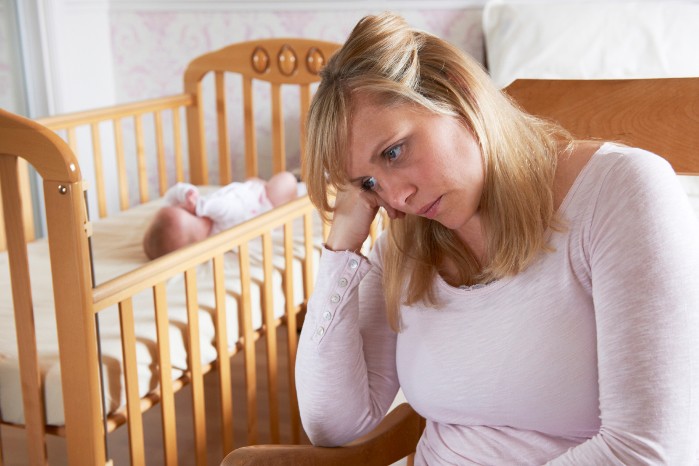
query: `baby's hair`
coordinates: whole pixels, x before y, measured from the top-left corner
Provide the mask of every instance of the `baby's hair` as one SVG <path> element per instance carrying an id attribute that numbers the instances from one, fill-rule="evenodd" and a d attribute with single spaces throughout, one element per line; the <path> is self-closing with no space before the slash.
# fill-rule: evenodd
<path id="1" fill-rule="evenodd" d="M 159 209 L 145 232 L 143 240 L 143 248 L 147 257 L 152 260 L 205 238 L 210 230 L 211 226 L 211 220 L 204 217 L 198 217 L 177 206 L 167 206 Z"/>

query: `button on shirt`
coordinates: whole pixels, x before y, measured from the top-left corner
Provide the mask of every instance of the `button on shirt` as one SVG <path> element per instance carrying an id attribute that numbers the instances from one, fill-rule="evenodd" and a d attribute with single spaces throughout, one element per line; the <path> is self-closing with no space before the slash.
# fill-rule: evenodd
<path id="1" fill-rule="evenodd" d="M 317 343 L 320 343 L 324 336 L 331 330 L 337 308 L 342 303 L 349 288 L 348 286 L 352 280 L 359 279 L 366 273 L 370 266 L 366 260 L 349 251 L 339 252 L 324 250 L 322 254 L 333 254 L 342 262 L 342 266 L 326 272 L 320 270 L 318 274 L 318 280 L 328 280 L 331 286 L 325 288 L 329 291 L 323 298 L 316 293 L 311 298 L 324 300 L 325 304 L 322 308 L 320 315 L 312 316 L 310 322 L 315 322 L 315 324 L 311 339 Z"/>

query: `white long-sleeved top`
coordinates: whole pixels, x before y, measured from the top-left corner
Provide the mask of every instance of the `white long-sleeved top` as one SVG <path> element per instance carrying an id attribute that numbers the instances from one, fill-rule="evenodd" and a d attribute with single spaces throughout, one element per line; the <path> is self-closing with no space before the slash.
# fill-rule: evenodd
<path id="1" fill-rule="evenodd" d="M 381 284 L 384 239 L 380 239 L 368 259 L 350 252 L 324 251 L 300 340 L 296 369 L 298 398 L 304 427 L 314 445 L 340 445 L 368 432 L 382 419 L 400 386 L 412 407 L 428 420 L 416 453 L 416 464 L 550 465 L 699 465 L 699 224 L 671 168 L 663 159 L 646 151 L 604 144 L 581 171 L 558 211 L 567 228 L 547 233 L 553 251 L 542 253 L 538 260 L 522 272 L 481 287 L 465 289 L 451 287 L 439 277 L 434 280 L 439 308 L 417 305 L 401 307 L 403 330 L 397 334 L 388 327 Z"/>
<path id="2" fill-rule="evenodd" d="M 266 194 L 265 183 L 259 179 L 251 179 L 244 182 L 233 182 L 218 189 L 206 195 L 200 195 L 196 200 L 195 214 L 200 217 L 209 217 L 212 221 L 211 235 L 218 233 L 272 209 L 272 205 Z M 170 188 L 164 195 L 165 202 L 171 205 L 184 205 L 187 193 L 191 191 L 199 192 L 197 187 L 188 183 L 179 182 Z"/>

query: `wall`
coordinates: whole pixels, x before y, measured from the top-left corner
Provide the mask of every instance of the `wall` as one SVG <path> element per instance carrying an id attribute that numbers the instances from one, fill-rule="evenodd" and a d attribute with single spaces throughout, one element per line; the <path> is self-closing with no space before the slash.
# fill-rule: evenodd
<path id="1" fill-rule="evenodd" d="M 397 7 L 410 2 L 372 2 L 375 8 L 356 8 L 363 2 L 353 2 L 354 8 L 341 2 L 205 2 L 208 7 L 185 6 L 179 2 L 142 2 L 136 5 L 128 1 L 113 0 L 110 16 L 116 99 L 120 101 L 131 101 L 181 91 L 180 77 L 189 60 L 198 55 L 233 42 L 265 37 L 283 37 L 287 36 L 308 37 L 339 42 L 343 41 L 359 18 L 366 14 L 391 9 L 400 13 L 414 26 L 439 35 L 472 54 L 479 60 L 483 60 L 483 49 L 480 2 L 432 2 L 429 9 Z"/>
<path id="2" fill-rule="evenodd" d="M 22 89 L 21 76 L 19 72 L 19 46 L 14 22 L 15 12 L 12 3 L 8 0 L 0 0 L 0 108 L 16 113 L 24 111 L 24 101 Z"/>

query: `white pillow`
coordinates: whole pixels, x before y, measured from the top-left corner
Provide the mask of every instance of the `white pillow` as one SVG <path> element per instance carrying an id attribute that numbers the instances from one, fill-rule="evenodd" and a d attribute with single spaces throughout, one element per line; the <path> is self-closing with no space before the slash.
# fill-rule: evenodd
<path id="1" fill-rule="evenodd" d="M 606 1 L 592 0 L 492 0 L 484 8 L 483 24 L 488 69 L 496 84 L 503 88 L 518 78 L 563 79 L 625 79 L 699 76 L 699 2 L 688 0 Z M 699 176 L 681 176 L 680 180 L 691 201 L 699 218 Z"/>
<path id="2" fill-rule="evenodd" d="M 518 78 L 605 79 L 676 77 L 699 76 L 699 3 L 694 1 L 657 0 L 645 1 L 492 0 L 484 8 L 483 24 L 488 69 L 497 85 L 504 87 Z"/>

